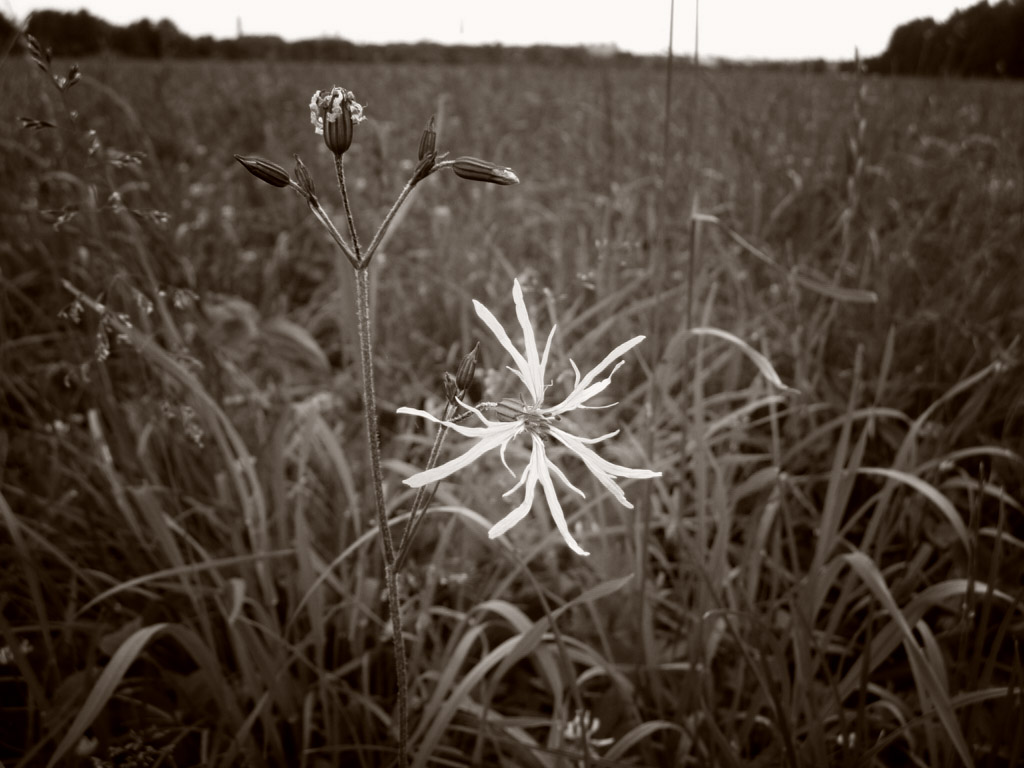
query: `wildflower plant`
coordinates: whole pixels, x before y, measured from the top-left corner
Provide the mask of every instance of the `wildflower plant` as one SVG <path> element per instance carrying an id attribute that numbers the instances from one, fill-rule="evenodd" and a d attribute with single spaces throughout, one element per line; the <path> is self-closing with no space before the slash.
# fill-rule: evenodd
<path id="1" fill-rule="evenodd" d="M 417 166 L 365 248 L 360 242 L 345 179 L 344 156 L 354 140 L 354 127 L 367 119 L 364 108 L 349 90 L 337 86 L 314 93 L 309 105 L 312 125 L 334 157 L 336 174 L 347 220 L 347 237 L 337 228 L 320 203 L 315 184 L 307 167 L 297 155 L 294 180 L 281 165 L 257 156 L 234 155 L 240 164 L 255 177 L 274 187 L 291 189 L 305 200 L 311 212 L 325 228 L 355 273 L 356 307 L 362 377 L 364 411 L 369 449 L 373 490 L 384 560 L 395 660 L 398 694 L 399 766 L 407 763 L 409 731 L 408 726 L 407 665 L 396 575 L 403 563 L 422 511 L 429 500 L 423 492 L 416 495 L 406 531 L 397 550 L 393 541 L 384 497 L 378 415 L 375 390 L 368 268 L 383 238 L 414 187 L 435 172 L 450 168 L 460 178 L 505 186 L 518 183 L 518 176 L 507 167 L 469 156 L 448 160 L 436 150 L 437 136 L 432 118 L 423 132 L 417 150 Z M 475 359 L 475 350 L 464 360 L 457 376 L 449 377 L 449 407 L 441 421 L 451 418 L 455 403 L 461 402 L 471 381 Z M 536 470 L 536 478 L 548 477 L 546 465 Z M 432 456 L 435 461 L 442 443 L 439 438 Z M 525 482 L 531 495 L 535 483 Z"/>

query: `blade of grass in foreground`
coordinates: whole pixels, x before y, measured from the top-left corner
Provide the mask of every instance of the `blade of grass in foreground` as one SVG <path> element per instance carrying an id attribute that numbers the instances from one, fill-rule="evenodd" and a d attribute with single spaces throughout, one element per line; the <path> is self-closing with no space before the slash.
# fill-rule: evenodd
<path id="1" fill-rule="evenodd" d="M 975 764 L 955 714 L 945 686 L 928 660 L 914 636 L 911 626 L 897 604 L 876 564 L 862 552 L 855 552 L 842 557 L 846 562 L 857 573 L 879 601 L 888 611 L 900 634 L 911 665 L 916 684 L 934 707 L 938 717 L 964 765 L 970 768 Z"/>

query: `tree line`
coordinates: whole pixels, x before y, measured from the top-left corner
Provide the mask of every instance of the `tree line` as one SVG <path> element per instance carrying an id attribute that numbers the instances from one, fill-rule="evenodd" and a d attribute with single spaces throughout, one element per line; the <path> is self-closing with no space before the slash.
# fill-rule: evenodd
<path id="1" fill-rule="evenodd" d="M 425 42 L 365 45 L 338 38 L 321 38 L 288 42 L 277 36 L 245 36 L 220 40 L 208 35 L 194 38 L 180 31 L 172 21 L 164 19 L 154 23 L 145 18 L 126 26 L 113 25 L 83 10 L 73 13 L 41 10 L 30 17 L 26 30 L 59 56 L 74 57 L 108 54 L 137 58 L 248 59 L 291 61 L 402 62 L 463 64 L 520 63 L 555 65 L 585 65 L 598 59 L 640 64 L 658 60 L 608 48 L 598 51 L 589 48 L 540 45 L 526 47 L 450 45 Z M 1002 0 L 992 5 L 984 0 L 973 6 L 953 13 L 944 23 L 925 17 L 900 26 L 892 34 L 886 52 L 863 63 L 868 72 L 887 74 L 945 76 L 1024 77 L 1024 0 Z M 772 68 L 821 73 L 833 67 L 822 60 L 771 63 Z M 0 13 L 0 48 L 8 50 L 8 42 L 20 38 L 15 25 Z M 852 70 L 852 61 L 839 64 L 841 70 Z M 723 66 L 740 66 L 738 62 L 722 62 Z"/>
<path id="2" fill-rule="evenodd" d="M 166 19 L 155 22 L 145 19 L 123 26 L 111 24 L 83 10 L 77 12 L 39 11 L 31 16 L 25 30 L 53 50 L 55 56 L 78 57 L 108 54 L 151 59 L 200 59 L 369 62 L 376 63 L 401 62 L 467 64 L 528 62 L 535 64 L 586 64 L 596 57 L 625 61 L 642 61 L 644 57 L 607 48 L 598 52 L 584 47 L 563 47 L 547 45 L 516 47 L 497 45 L 444 45 L 430 42 L 375 44 L 359 44 L 340 38 L 321 38 L 288 42 L 277 36 L 244 36 L 226 39 L 216 39 L 208 35 L 194 38 L 180 31 L 174 23 Z M 0 13 L 0 44 L 19 35 L 12 22 Z"/>
<path id="3" fill-rule="evenodd" d="M 954 12 L 945 22 L 940 23 L 931 18 L 916 19 L 895 29 L 884 53 L 865 62 L 868 71 L 884 74 L 984 77 L 1024 77 L 1024 0 L 1003 0 L 992 5 L 984 1 L 965 9 Z"/>

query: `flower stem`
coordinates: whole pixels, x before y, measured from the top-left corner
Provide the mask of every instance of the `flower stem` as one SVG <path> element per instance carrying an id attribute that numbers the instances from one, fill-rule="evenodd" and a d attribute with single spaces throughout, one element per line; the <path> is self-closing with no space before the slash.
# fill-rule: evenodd
<path id="1" fill-rule="evenodd" d="M 396 571 L 400 571 L 407 557 L 413 539 L 425 515 L 440 482 L 434 484 L 428 495 L 426 486 L 418 487 L 411 509 L 410 516 L 405 528 L 397 550 L 395 565 Z M 425 468 L 429 470 L 435 466 L 449 428 L 442 424 L 438 430 Z M 453 405 L 448 404 L 443 415 L 443 421 L 450 421 L 456 410 Z"/>
<path id="2" fill-rule="evenodd" d="M 383 545 L 386 580 L 393 635 L 398 695 L 399 723 L 399 767 L 405 768 L 407 761 L 408 736 L 407 663 L 395 567 L 395 552 L 382 488 L 383 478 L 381 463 L 378 415 L 375 392 L 369 297 L 369 273 L 365 265 L 355 271 L 359 342 L 360 346 L 365 417 L 371 464 L 371 469 L 379 531 Z"/>
<path id="3" fill-rule="evenodd" d="M 336 173 L 345 209 L 349 229 L 357 262 L 359 262 L 359 267 L 364 266 L 361 256 L 360 246 L 356 230 L 346 183 L 344 171 L 343 154 L 335 154 L 335 163 Z"/>
<path id="4" fill-rule="evenodd" d="M 366 250 L 363 262 L 368 263 L 374 254 L 395 216 L 418 181 L 415 171 L 401 191 L 395 202 L 384 218 L 373 238 Z"/>
<path id="5" fill-rule="evenodd" d="M 373 345 L 371 324 L 368 259 L 362 257 L 344 176 L 343 155 L 335 155 L 335 164 L 338 181 L 343 200 L 355 256 L 357 319 L 363 390 L 363 404 L 370 457 L 373 489 L 379 530 L 383 547 L 384 563 L 390 615 L 392 625 L 397 688 L 399 728 L 399 768 L 406 768 L 407 763 L 409 733 L 408 726 L 408 681 L 407 658 L 402 627 L 401 609 L 395 567 L 395 551 L 383 491 L 383 476 L 381 459 L 379 422 L 373 368 Z"/>

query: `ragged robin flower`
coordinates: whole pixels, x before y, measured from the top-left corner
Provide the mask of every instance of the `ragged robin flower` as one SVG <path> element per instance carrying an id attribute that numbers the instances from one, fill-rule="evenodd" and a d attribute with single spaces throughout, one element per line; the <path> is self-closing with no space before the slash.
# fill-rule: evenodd
<path id="1" fill-rule="evenodd" d="M 476 407 L 459 400 L 460 405 L 479 419 L 483 426 L 467 426 L 451 421 L 443 421 L 422 410 L 402 407 L 397 412 L 429 419 L 476 441 L 466 452 L 445 463 L 407 478 L 404 483 L 412 487 L 421 487 L 446 478 L 495 448 L 499 448 L 503 465 L 515 476 L 506 460 L 506 451 L 510 443 L 521 435 L 528 435 L 531 443 L 531 455 L 516 484 L 505 493 L 506 497 L 523 487 L 525 494 L 523 501 L 489 530 L 489 538 L 500 536 L 526 517 L 532 508 L 538 483 L 542 489 L 553 521 L 569 547 L 578 554 L 587 555 L 570 533 L 552 478 L 556 477 L 564 486 L 583 497 L 584 493 L 570 482 L 561 469 L 548 458 L 547 448 L 552 438 L 575 455 L 621 505 L 633 508 L 615 478 L 651 478 L 661 476 L 660 472 L 625 467 L 603 459 L 590 446 L 615 436 L 619 430 L 594 438 L 579 437 L 555 425 L 562 416 L 574 410 L 592 408 L 585 404 L 608 387 L 614 374 L 624 363 L 622 357 L 646 337 L 637 336 L 617 346 L 584 377 L 571 360 L 576 382 L 568 395 L 555 405 L 545 405 L 545 372 L 555 328 L 551 330 L 542 354 L 538 354 L 534 331 L 524 302 L 522 288 L 516 279 L 513 289 L 515 308 L 524 338 L 525 355 L 520 352 L 492 313 L 478 301 L 473 301 L 477 314 L 512 358 L 516 366 L 508 368 L 524 383 L 529 397 Z M 489 420 L 483 410 L 492 410 L 507 420 Z M 614 363 L 611 372 L 602 380 L 597 377 Z"/>

